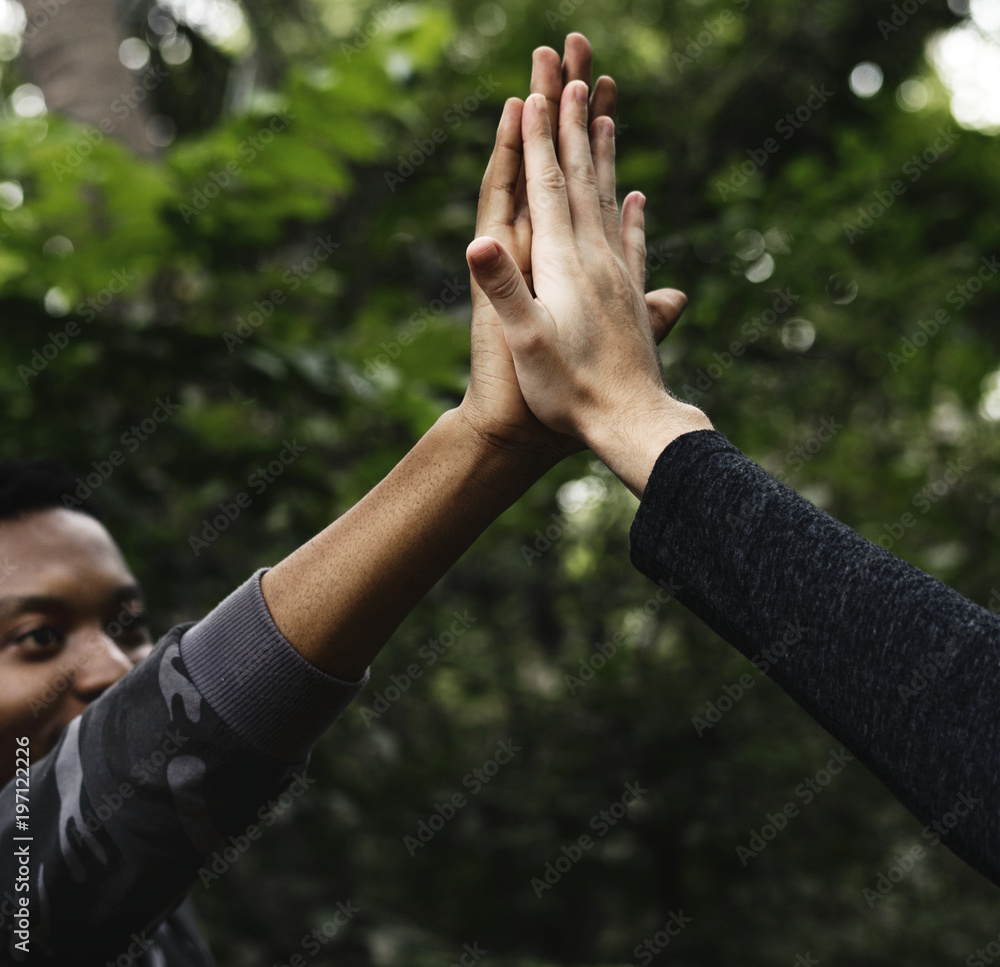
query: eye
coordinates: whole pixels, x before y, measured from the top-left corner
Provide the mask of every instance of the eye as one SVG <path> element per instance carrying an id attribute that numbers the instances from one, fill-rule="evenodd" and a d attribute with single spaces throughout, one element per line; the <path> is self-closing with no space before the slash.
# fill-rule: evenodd
<path id="1" fill-rule="evenodd" d="M 29 656 L 44 656 L 59 650 L 63 643 L 62 633 L 57 629 L 51 626 L 39 626 L 14 639 L 16 644 L 21 645 Z"/>
<path id="2" fill-rule="evenodd" d="M 135 613 L 129 612 L 127 618 L 119 623 L 122 627 L 122 631 L 113 637 L 120 647 L 127 648 L 137 648 L 152 643 L 151 635 L 146 614 L 142 612 Z"/>

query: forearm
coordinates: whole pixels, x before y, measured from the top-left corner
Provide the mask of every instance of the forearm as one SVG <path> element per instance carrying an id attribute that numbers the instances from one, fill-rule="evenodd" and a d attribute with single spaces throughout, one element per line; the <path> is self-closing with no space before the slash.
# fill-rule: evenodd
<path id="1" fill-rule="evenodd" d="M 260 585 L 274 622 L 297 651 L 319 668 L 342 679 L 357 679 L 410 610 L 467 549 L 479 534 L 556 462 L 549 453 L 505 450 L 489 443 L 466 422 L 458 409 L 446 412 L 383 481 L 336 521 L 265 574 Z"/>
<path id="2" fill-rule="evenodd" d="M 873 771 L 923 823 L 932 824 L 948 814 L 967 813 L 944 839 L 958 855 L 996 882 L 1000 880 L 1000 790 L 995 765 L 1000 726 L 1000 618 L 841 524 L 778 482 L 733 447 L 720 433 L 681 436 L 664 452 L 653 471 L 631 533 L 633 563 L 649 577 L 672 581 L 677 598 L 769 675 Z M 973 808 L 958 806 L 963 795 L 976 802 Z"/>
<path id="3" fill-rule="evenodd" d="M 698 408 L 674 399 L 664 390 L 662 397 L 642 412 L 626 411 L 609 411 L 589 426 L 586 436 L 589 447 L 627 487 L 637 497 L 641 499 L 653 468 L 664 449 L 682 434 L 699 430 L 712 430 L 713 426 L 707 416 Z"/>

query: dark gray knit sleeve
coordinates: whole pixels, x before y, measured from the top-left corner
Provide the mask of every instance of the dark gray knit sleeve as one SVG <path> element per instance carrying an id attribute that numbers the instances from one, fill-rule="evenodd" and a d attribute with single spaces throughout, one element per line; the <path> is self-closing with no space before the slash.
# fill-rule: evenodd
<path id="1" fill-rule="evenodd" d="M 919 820 L 943 832 L 942 839 L 969 864 L 1000 885 L 1000 787 L 997 750 L 1000 733 L 1000 617 L 853 531 L 775 480 L 715 430 L 685 433 L 667 446 L 655 464 L 631 530 L 632 563 L 651 579 L 669 582 L 678 599 L 764 671 L 823 726 L 865 763 Z M 940 820 L 961 814 L 951 831 Z"/>
<path id="2" fill-rule="evenodd" d="M 358 681 L 344 681 L 322 672 L 299 654 L 274 625 L 259 583 L 267 568 L 260 568 L 200 621 L 183 634 L 179 651 L 198 691 L 221 718 L 241 738 L 279 761 L 294 763 L 305 757 L 315 742 L 352 701 L 367 682 L 370 670 Z"/>

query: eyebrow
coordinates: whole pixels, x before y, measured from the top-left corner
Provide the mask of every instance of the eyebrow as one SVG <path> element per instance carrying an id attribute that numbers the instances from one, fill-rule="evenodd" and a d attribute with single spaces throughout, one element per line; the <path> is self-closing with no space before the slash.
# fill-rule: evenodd
<path id="1" fill-rule="evenodd" d="M 51 595 L 33 595 L 21 596 L 13 595 L 0 598 L 0 618 L 6 618 L 33 611 L 68 612 L 73 610 L 74 606 L 67 598 Z M 134 583 L 116 588 L 107 598 L 108 603 L 115 603 L 138 600 L 145 608 L 145 600 L 141 588 Z"/>

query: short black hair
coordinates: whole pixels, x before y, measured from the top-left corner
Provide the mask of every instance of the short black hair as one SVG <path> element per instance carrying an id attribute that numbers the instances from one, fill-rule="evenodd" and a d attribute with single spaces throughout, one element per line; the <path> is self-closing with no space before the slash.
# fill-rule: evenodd
<path id="1" fill-rule="evenodd" d="M 82 511 L 101 521 L 101 515 L 93 504 L 79 497 L 76 492 L 82 482 L 64 458 L 51 456 L 32 460 L 20 461 L 0 459 L 0 520 L 20 517 L 31 511 L 53 508 L 65 508 Z"/>

